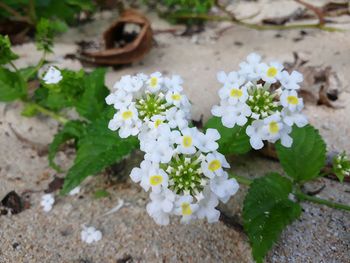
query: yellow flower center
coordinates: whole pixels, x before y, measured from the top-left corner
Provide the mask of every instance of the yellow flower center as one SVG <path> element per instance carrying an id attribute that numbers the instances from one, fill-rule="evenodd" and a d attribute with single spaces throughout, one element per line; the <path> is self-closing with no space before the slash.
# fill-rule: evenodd
<path id="1" fill-rule="evenodd" d="M 174 100 L 179 101 L 181 99 L 181 95 L 177 93 L 174 94 L 170 97 Z"/>
<path id="2" fill-rule="evenodd" d="M 275 67 L 270 67 L 267 71 L 267 76 L 270 77 L 275 77 L 276 76 L 278 71 L 277 70 Z"/>
<path id="3" fill-rule="evenodd" d="M 243 94 L 242 90 L 234 88 L 232 89 L 231 90 L 230 95 L 231 97 L 240 98 Z"/>
<path id="4" fill-rule="evenodd" d="M 150 85 L 153 89 L 154 88 L 156 87 L 158 83 L 158 79 L 156 77 L 152 77 L 150 80 Z"/>
<path id="5" fill-rule="evenodd" d="M 288 96 L 287 99 L 288 103 L 293 105 L 297 105 L 298 103 L 298 98 L 295 96 Z"/>
<path id="6" fill-rule="evenodd" d="M 279 131 L 279 126 L 277 122 L 273 121 L 271 123 L 270 121 L 269 127 L 270 133 L 275 134 Z"/>
<path id="7" fill-rule="evenodd" d="M 161 119 L 157 119 L 154 124 L 155 128 L 158 128 L 160 124 L 164 123 L 163 122 Z"/>
<path id="8" fill-rule="evenodd" d="M 125 120 L 130 119 L 133 115 L 132 111 L 126 111 L 122 113 L 122 118 Z"/>
<path id="9" fill-rule="evenodd" d="M 188 136 L 184 136 L 183 139 L 183 144 L 185 147 L 189 147 L 192 146 L 192 137 Z"/>
<path id="10" fill-rule="evenodd" d="M 185 202 L 181 204 L 182 215 L 187 216 L 192 214 L 192 211 L 189 203 Z"/>
<path id="11" fill-rule="evenodd" d="M 219 169 L 220 167 L 221 169 L 221 165 L 220 161 L 215 159 L 216 160 L 212 160 L 209 164 L 208 169 L 213 172 Z"/>
<path id="12" fill-rule="evenodd" d="M 160 175 L 154 175 L 152 176 L 151 176 L 149 180 L 150 180 L 150 184 L 153 186 L 156 186 L 162 183 L 163 181 L 163 177 Z"/>

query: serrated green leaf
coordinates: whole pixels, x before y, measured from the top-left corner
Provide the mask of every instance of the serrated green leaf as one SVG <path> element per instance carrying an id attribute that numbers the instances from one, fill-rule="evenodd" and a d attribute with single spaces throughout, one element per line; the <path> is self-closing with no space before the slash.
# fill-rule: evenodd
<path id="1" fill-rule="evenodd" d="M 76 102 L 75 106 L 79 114 L 89 120 L 93 121 L 100 117 L 102 113 L 106 108 L 105 98 L 109 92 L 104 83 L 105 76 L 106 70 L 101 68 L 97 69 L 84 78 L 84 92 L 81 98 Z"/>
<path id="2" fill-rule="evenodd" d="M 75 159 L 74 164 L 70 169 L 65 179 L 64 185 L 61 193 L 65 194 L 78 185 L 87 177 L 91 175 L 94 175 L 101 171 L 105 168 L 121 160 L 132 152 L 138 145 L 138 140 L 134 137 L 130 137 L 126 139 L 121 139 L 116 133 L 111 131 L 107 128 L 108 120 L 100 119 L 90 124 L 87 128 L 87 134 L 79 140 L 77 155 Z"/>
<path id="3" fill-rule="evenodd" d="M 55 169 L 55 170 L 60 171 L 60 167 L 54 162 L 54 159 L 59 149 L 60 145 L 61 145 L 69 140 L 74 139 L 77 144 L 78 140 L 86 134 L 86 126 L 84 122 L 78 121 L 70 121 L 65 124 L 65 125 L 55 136 L 52 142 L 49 146 L 48 158 L 50 166 Z"/>
<path id="4" fill-rule="evenodd" d="M 292 146 L 289 148 L 283 147 L 279 141 L 276 145 L 277 154 L 285 172 L 297 182 L 306 181 L 313 179 L 320 176 L 320 171 L 325 164 L 326 158 L 326 145 L 318 131 L 310 125 L 300 128 L 294 126 L 291 135 L 293 142 Z"/>
<path id="5" fill-rule="evenodd" d="M 219 146 L 219 151 L 224 154 L 243 154 L 249 152 L 251 149 L 249 138 L 245 131 L 246 130 L 246 126 L 241 127 L 237 125 L 232 128 L 228 128 L 222 125 L 221 119 L 217 117 L 213 117 L 209 119 L 205 125 L 205 129 L 212 128 L 217 129 L 221 136 L 222 137 L 218 140 Z"/>
<path id="6" fill-rule="evenodd" d="M 16 73 L 4 68 L 0 68 L 0 101 L 4 101 L 7 102 L 15 100 L 20 98 L 26 95 L 26 90 L 27 88 L 25 83 L 21 77 Z"/>
<path id="7" fill-rule="evenodd" d="M 12 52 L 11 48 L 11 44 L 9 39 L 8 36 L 6 36 L 0 35 L 0 65 L 3 65 L 9 63 L 10 61 L 18 59 L 18 55 Z"/>
<path id="8" fill-rule="evenodd" d="M 283 229 L 294 220 L 300 216 L 301 212 L 301 208 L 299 204 L 287 199 L 292 190 L 292 183 L 288 179 L 283 177 L 276 173 L 272 173 L 260 178 L 255 179 L 251 185 L 244 201 L 243 212 L 244 229 L 248 236 L 252 247 L 252 253 L 254 258 L 258 263 L 262 262 L 266 254 L 273 244 L 279 237 Z"/>

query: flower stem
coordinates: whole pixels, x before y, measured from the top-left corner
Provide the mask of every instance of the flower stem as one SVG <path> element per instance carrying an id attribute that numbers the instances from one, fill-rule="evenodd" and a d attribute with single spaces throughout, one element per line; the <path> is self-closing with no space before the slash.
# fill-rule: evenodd
<path id="1" fill-rule="evenodd" d="M 37 111 L 54 119 L 62 124 L 64 124 L 68 122 L 70 120 L 66 118 L 59 114 L 49 110 L 45 108 L 38 104 L 34 103 L 30 103 L 30 105 L 34 107 Z"/>
<path id="2" fill-rule="evenodd" d="M 307 201 L 318 204 L 325 205 L 329 207 L 341 210 L 350 211 L 350 206 L 344 204 L 338 203 L 323 199 L 308 195 L 304 193 L 299 189 L 297 189 L 295 193 L 295 196 L 301 201 Z"/>
<path id="3" fill-rule="evenodd" d="M 282 30 L 301 29 L 314 28 L 322 30 L 331 32 L 338 31 L 342 31 L 344 30 L 332 27 L 328 27 L 321 24 L 306 24 L 284 25 L 268 25 L 256 24 L 244 22 L 241 20 L 231 18 L 233 17 L 223 16 L 219 16 L 203 14 L 174 14 L 169 16 L 170 18 L 179 19 L 198 19 L 212 21 L 230 21 L 233 23 L 253 29 L 260 30 Z"/>
<path id="4" fill-rule="evenodd" d="M 9 63 L 16 72 L 18 72 L 18 69 L 15 64 L 11 61 Z"/>

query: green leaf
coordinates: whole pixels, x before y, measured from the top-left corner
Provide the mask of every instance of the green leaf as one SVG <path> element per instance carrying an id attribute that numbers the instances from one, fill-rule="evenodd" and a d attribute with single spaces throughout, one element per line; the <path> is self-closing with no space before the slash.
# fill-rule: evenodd
<path id="1" fill-rule="evenodd" d="M 325 164 L 326 158 L 326 145 L 318 131 L 310 125 L 300 128 L 294 126 L 291 135 L 293 142 L 292 146 L 289 148 L 283 147 L 279 141 L 276 146 L 277 153 L 282 166 L 288 175 L 298 182 L 310 180 L 320 176 L 320 171 Z"/>
<path id="2" fill-rule="evenodd" d="M 9 63 L 10 61 L 18 59 L 18 55 L 12 52 L 11 48 L 11 44 L 9 39 L 8 36 L 6 36 L 0 35 L 0 65 L 3 65 Z"/>
<path id="3" fill-rule="evenodd" d="M 71 121 L 66 123 L 64 127 L 56 134 L 52 142 L 49 146 L 48 160 L 51 167 L 58 171 L 60 171 L 60 167 L 54 162 L 54 159 L 59 149 L 60 145 L 61 145 L 69 140 L 74 139 L 77 143 L 80 138 L 84 136 L 86 132 L 86 124 L 80 121 Z"/>
<path id="4" fill-rule="evenodd" d="M 25 96 L 26 94 L 26 90 L 27 88 L 25 83 L 21 77 L 16 73 L 4 68 L 0 68 L 0 101 L 4 101 L 7 102 L 12 101 Z"/>
<path id="5" fill-rule="evenodd" d="M 221 136 L 222 137 L 218 140 L 219 146 L 219 152 L 226 154 L 243 154 L 249 152 L 251 149 L 249 138 L 245 131 L 246 130 L 246 126 L 241 127 L 237 125 L 232 128 L 228 128 L 222 125 L 221 118 L 215 117 L 210 118 L 205 125 L 205 129 L 212 128 L 217 129 Z"/>
<path id="6" fill-rule="evenodd" d="M 105 76 L 106 70 L 101 68 L 97 69 L 84 78 L 84 92 L 81 98 L 77 102 L 75 106 L 79 114 L 84 117 L 91 121 L 93 121 L 100 117 L 102 113 L 106 108 L 107 106 L 105 102 L 105 98 L 109 92 L 104 83 Z"/>
<path id="7" fill-rule="evenodd" d="M 262 262 L 266 254 L 273 244 L 279 237 L 283 229 L 294 220 L 300 216 L 301 212 L 301 208 L 299 204 L 289 200 L 288 196 L 292 190 L 292 182 L 276 173 L 272 173 L 260 178 L 255 179 L 251 185 L 244 201 L 243 212 L 243 216 L 244 228 L 249 238 L 252 248 L 252 253 L 254 258 L 258 263 Z"/>
<path id="8" fill-rule="evenodd" d="M 98 199 L 107 197 L 111 194 L 109 192 L 103 189 L 98 189 L 100 190 L 95 191 L 94 196 L 95 199 Z"/>
<path id="9" fill-rule="evenodd" d="M 35 78 L 34 73 L 36 73 L 35 67 L 34 66 L 30 66 L 28 67 L 19 69 L 19 72 L 24 80 L 25 81 L 29 81 L 27 80 L 33 79 Z"/>
<path id="10" fill-rule="evenodd" d="M 25 104 L 24 108 L 21 113 L 22 116 L 27 117 L 32 117 L 38 113 L 37 107 L 33 104 L 30 103 L 26 104 Z"/>
<path id="11" fill-rule="evenodd" d="M 134 137 L 130 137 L 126 139 L 121 139 L 116 133 L 109 130 L 107 126 L 108 124 L 108 120 L 100 119 L 90 124 L 87 128 L 87 134 L 79 140 L 77 155 L 75 159 L 74 164 L 70 169 L 65 179 L 64 185 L 61 193 L 65 194 L 78 185 L 87 177 L 91 175 L 94 175 L 100 172 L 105 168 L 119 161 L 123 158 L 131 153 L 134 149 L 138 147 L 138 140 Z"/>

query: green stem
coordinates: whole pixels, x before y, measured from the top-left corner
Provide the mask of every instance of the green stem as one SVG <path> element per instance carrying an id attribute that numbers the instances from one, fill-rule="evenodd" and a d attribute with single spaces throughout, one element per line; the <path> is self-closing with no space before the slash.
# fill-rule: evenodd
<path id="1" fill-rule="evenodd" d="M 33 25 L 35 25 L 37 20 L 36 12 L 35 7 L 35 1 L 33 0 L 29 0 L 28 7 L 28 14 Z"/>
<path id="2" fill-rule="evenodd" d="M 11 61 L 9 63 L 16 72 L 18 72 L 18 69 L 15 64 Z"/>
<path id="3" fill-rule="evenodd" d="M 331 32 L 338 31 L 344 31 L 344 30 L 332 27 L 328 27 L 321 24 L 306 24 L 284 25 L 268 25 L 254 24 L 241 21 L 243 20 L 238 20 L 231 17 L 225 16 L 219 16 L 203 14 L 184 14 L 178 15 L 174 14 L 176 15 L 172 15 L 168 16 L 171 18 L 178 19 L 198 19 L 212 21 L 230 21 L 239 25 L 241 25 L 252 29 L 261 30 L 281 30 L 302 29 L 313 28 Z"/>
<path id="4" fill-rule="evenodd" d="M 333 202 L 328 200 L 323 199 L 312 196 L 310 196 L 304 193 L 299 189 L 297 189 L 295 193 L 295 196 L 301 201 L 307 201 L 318 204 L 325 205 L 329 207 L 347 211 L 350 211 L 350 206 L 344 204 L 338 203 Z"/>
<path id="5" fill-rule="evenodd" d="M 70 120 L 66 118 L 59 114 L 49 110 L 43 107 L 38 104 L 34 103 L 30 103 L 30 105 L 34 107 L 37 111 L 54 119 L 62 124 L 64 124 L 68 122 Z"/>

